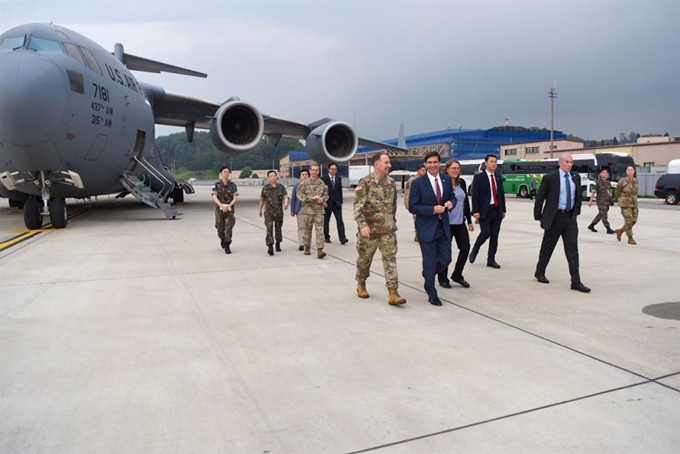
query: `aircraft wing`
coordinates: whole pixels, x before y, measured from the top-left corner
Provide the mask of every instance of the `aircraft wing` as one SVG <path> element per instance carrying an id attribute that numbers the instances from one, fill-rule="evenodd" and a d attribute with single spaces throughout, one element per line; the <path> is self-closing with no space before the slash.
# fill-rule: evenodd
<path id="1" fill-rule="evenodd" d="M 231 98 L 223 104 L 218 104 L 198 98 L 167 91 L 161 87 L 149 84 L 141 83 L 142 87 L 152 106 L 155 124 L 183 127 L 193 127 L 201 129 L 210 129 L 213 117 L 222 106 L 232 101 L 239 101 L 238 98 Z M 334 122 L 332 118 L 325 118 L 309 124 L 304 124 L 263 114 L 262 117 L 264 125 L 263 134 L 267 136 L 270 143 L 275 146 L 282 136 L 306 140 L 317 127 Z M 408 151 L 408 149 L 358 137 L 358 144 L 378 149 L 388 149 L 402 151 Z"/>

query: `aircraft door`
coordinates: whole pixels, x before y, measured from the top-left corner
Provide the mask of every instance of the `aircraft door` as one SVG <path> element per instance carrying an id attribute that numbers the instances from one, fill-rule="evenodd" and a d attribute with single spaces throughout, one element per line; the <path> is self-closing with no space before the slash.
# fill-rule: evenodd
<path id="1" fill-rule="evenodd" d="M 137 130 L 137 134 L 132 158 L 131 158 L 126 170 L 134 172 L 137 166 L 137 162 L 143 159 L 144 148 L 146 133 L 144 130 Z"/>

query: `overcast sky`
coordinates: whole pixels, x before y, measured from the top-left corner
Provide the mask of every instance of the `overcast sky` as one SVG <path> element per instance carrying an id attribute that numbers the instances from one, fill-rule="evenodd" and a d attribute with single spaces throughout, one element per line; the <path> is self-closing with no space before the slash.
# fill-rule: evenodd
<path id="1" fill-rule="evenodd" d="M 207 73 L 207 79 L 136 72 L 138 80 L 163 86 L 169 90 L 220 102 L 234 95 L 254 104 L 264 113 L 308 124 L 327 115 L 354 124 L 361 136 L 378 140 L 396 137 L 402 120 L 409 135 L 451 128 L 488 128 L 504 124 L 506 116 L 512 125 L 550 128 L 549 90 L 556 82 L 555 129 L 587 139 L 611 138 L 623 132 L 680 134 L 680 0 L 604 0 L 346 1 L 106 0 L 60 1 L 0 0 L 0 27 L 3 31 L 26 22 L 51 22 L 84 34 L 109 50 L 119 41 L 128 53 Z M 167 134 L 181 129 L 162 127 L 158 134 Z"/>

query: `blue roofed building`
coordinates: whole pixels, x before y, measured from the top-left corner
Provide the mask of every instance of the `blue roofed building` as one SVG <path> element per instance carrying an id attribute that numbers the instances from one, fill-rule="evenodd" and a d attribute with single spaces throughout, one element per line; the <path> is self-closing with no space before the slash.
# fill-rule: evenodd
<path id="1" fill-rule="evenodd" d="M 415 170 L 418 165 L 422 163 L 422 158 L 428 151 L 437 151 L 445 158 L 455 158 L 460 160 L 481 159 L 492 153 L 501 159 L 501 146 L 508 144 L 550 140 L 550 130 L 543 128 L 529 128 L 505 125 L 487 129 L 448 129 L 406 136 L 406 147 L 410 150 L 409 154 L 390 151 L 393 170 Z M 291 152 L 281 160 L 282 168 L 293 168 L 293 176 L 298 176 L 300 166 L 310 164 L 310 157 L 304 152 Z M 360 147 L 349 165 L 362 164 L 368 161 L 377 149 L 365 147 Z M 568 136 L 560 131 L 553 131 L 554 140 L 563 139 Z M 382 140 L 386 144 L 397 145 L 398 138 Z M 339 173 L 347 175 L 347 165 L 340 166 Z"/>

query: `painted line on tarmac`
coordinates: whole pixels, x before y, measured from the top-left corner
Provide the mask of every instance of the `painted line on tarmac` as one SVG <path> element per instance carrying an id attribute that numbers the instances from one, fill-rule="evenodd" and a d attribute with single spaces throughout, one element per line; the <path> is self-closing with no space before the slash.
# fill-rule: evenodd
<path id="1" fill-rule="evenodd" d="M 40 229 L 30 230 L 22 230 L 12 231 L 19 234 L 6 241 L 0 243 L 0 252 L 1 252 L 7 249 L 31 238 L 41 233 L 61 230 L 53 228 L 50 222 Z M 76 218 L 82 215 L 92 208 L 82 208 L 68 215 L 68 219 L 71 220 Z"/>

